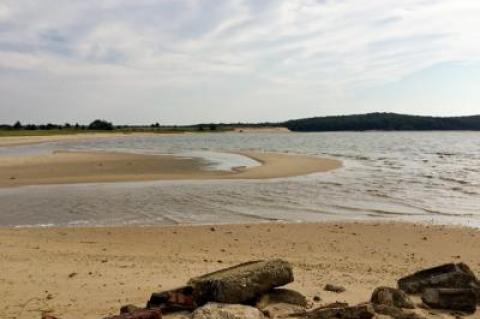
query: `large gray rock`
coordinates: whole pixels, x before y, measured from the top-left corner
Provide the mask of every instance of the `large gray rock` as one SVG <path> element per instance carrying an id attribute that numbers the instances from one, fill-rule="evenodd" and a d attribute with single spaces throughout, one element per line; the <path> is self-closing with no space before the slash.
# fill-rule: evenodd
<path id="1" fill-rule="evenodd" d="M 271 319 L 290 318 L 304 318 L 306 314 L 306 308 L 301 306 L 292 304 L 284 303 L 276 303 L 267 306 L 263 310 L 264 315 Z"/>
<path id="2" fill-rule="evenodd" d="M 462 263 L 455 264 L 451 263 L 423 270 L 402 278 L 397 282 L 400 289 L 408 293 L 422 293 L 427 288 L 470 288 L 478 285 L 478 281 L 475 275 L 466 264 Z"/>
<path id="3" fill-rule="evenodd" d="M 265 318 L 262 312 L 256 308 L 248 306 L 236 304 L 209 303 L 195 310 L 192 315 L 192 319 L 263 319 Z"/>
<path id="4" fill-rule="evenodd" d="M 277 260 L 261 261 L 256 261 L 245 263 L 232 267 L 191 279 L 188 284 L 193 287 L 194 299 L 198 305 L 208 302 L 214 302 L 238 304 L 256 300 L 260 296 L 276 287 L 285 285 L 293 281 L 293 273 L 291 265 L 286 261 L 278 259 Z"/>
<path id="5" fill-rule="evenodd" d="M 384 305 L 411 309 L 415 308 L 414 304 L 407 294 L 403 291 L 399 289 L 388 287 L 377 287 L 374 291 L 371 297 L 371 302 L 374 304 Z"/>
<path id="6" fill-rule="evenodd" d="M 373 306 L 370 304 L 359 304 L 361 305 L 347 307 L 333 308 L 319 308 L 312 310 L 308 312 L 306 318 L 309 319 L 329 319 L 333 318 L 340 319 L 371 319 L 375 314 Z"/>
<path id="7" fill-rule="evenodd" d="M 258 299 L 256 303 L 256 307 L 262 310 L 266 307 L 272 304 L 283 303 L 287 304 L 298 305 L 302 307 L 307 307 L 307 300 L 305 296 L 298 292 L 293 290 L 287 289 L 275 289 L 263 295 Z"/>
<path id="8" fill-rule="evenodd" d="M 423 292 L 422 299 L 423 303 L 432 308 L 439 309 L 456 310 L 465 312 L 470 313 L 474 313 L 476 310 L 476 304 L 477 302 L 475 292 L 471 289 L 442 288 L 428 288 Z"/>

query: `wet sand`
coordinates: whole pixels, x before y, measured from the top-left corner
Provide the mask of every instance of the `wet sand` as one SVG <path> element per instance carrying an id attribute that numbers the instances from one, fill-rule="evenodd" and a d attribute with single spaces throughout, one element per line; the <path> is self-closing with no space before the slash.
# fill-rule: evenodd
<path id="1" fill-rule="evenodd" d="M 60 135 L 53 135 L 11 136 L 0 136 L 0 147 L 37 144 L 41 143 L 54 142 L 77 140 L 99 139 L 106 138 L 114 138 L 130 136 L 144 136 L 159 135 L 158 133 L 138 132 L 127 133 L 115 132 L 111 132 L 109 133 L 80 133 Z"/>
<path id="2" fill-rule="evenodd" d="M 419 269 L 443 263 L 465 261 L 479 275 L 480 269 L 479 230 L 439 226 L 423 226 L 411 224 L 370 224 L 348 223 L 304 224 L 276 224 L 249 225 L 151 227 L 93 228 L 0 229 L 0 318 L 40 318 L 40 311 L 51 311 L 67 319 L 97 319 L 117 312 L 121 305 L 130 303 L 143 305 L 152 292 L 174 287 L 185 283 L 190 277 L 252 259 L 285 258 L 294 265 L 295 282 L 289 286 L 300 291 L 311 299 L 317 294 L 323 300 L 315 305 L 337 301 L 356 303 L 368 300 L 373 289 L 380 285 L 396 286 L 396 279 Z M 342 285 L 348 290 L 340 295 L 322 290 L 326 283 Z M 429 318 L 455 318 L 443 314 L 434 316 L 423 310 L 422 313 Z M 471 318 L 480 318 L 477 313 Z"/>
<path id="3" fill-rule="evenodd" d="M 318 158 L 313 156 L 249 152 L 241 154 L 253 158 L 262 163 L 261 166 L 249 168 L 237 168 L 232 171 L 214 171 L 206 169 L 207 163 L 203 160 L 166 155 L 150 155 L 123 153 L 97 152 L 58 152 L 46 155 L 24 156 L 13 157 L 9 156 L 0 157 L 0 187 L 8 187 L 30 185 L 83 183 L 160 180 L 166 180 L 225 179 L 259 179 L 295 176 L 327 171 L 341 167 L 341 162 L 336 160 Z"/>

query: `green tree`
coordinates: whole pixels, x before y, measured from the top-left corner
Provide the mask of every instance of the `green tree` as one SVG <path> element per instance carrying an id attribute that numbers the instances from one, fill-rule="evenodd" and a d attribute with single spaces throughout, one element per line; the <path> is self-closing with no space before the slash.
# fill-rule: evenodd
<path id="1" fill-rule="evenodd" d="M 95 120 L 89 124 L 88 129 L 91 130 L 113 130 L 113 124 L 104 120 L 97 119 Z"/>
<path id="2" fill-rule="evenodd" d="M 13 126 L 14 129 L 19 130 L 23 128 L 23 127 L 20 121 L 17 121 Z"/>

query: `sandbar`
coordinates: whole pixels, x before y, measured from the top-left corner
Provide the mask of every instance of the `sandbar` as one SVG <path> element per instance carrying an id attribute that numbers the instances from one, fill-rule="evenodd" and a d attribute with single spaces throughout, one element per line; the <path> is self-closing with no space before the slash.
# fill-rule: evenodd
<path id="1" fill-rule="evenodd" d="M 244 152 L 243 155 L 248 156 L 262 163 L 262 165 L 249 168 L 237 168 L 231 171 L 216 171 L 207 169 L 208 163 L 204 160 L 171 155 L 152 155 L 125 153 L 78 151 L 57 151 L 51 154 L 26 156 L 0 156 L 0 187 L 8 187 L 30 185 L 110 182 L 165 180 L 227 179 L 259 179 L 289 177 L 328 171 L 341 167 L 342 163 L 336 160 L 320 158 L 315 156 L 253 152 Z"/>
<path id="2" fill-rule="evenodd" d="M 28 145 L 44 143 L 65 141 L 84 140 L 95 139 L 114 138 L 132 136 L 156 136 L 160 135 L 159 133 L 139 132 L 131 132 L 126 133 L 118 132 L 112 132 L 104 133 L 98 132 L 96 133 L 76 133 L 60 135 L 61 134 L 49 135 L 39 135 L 17 136 L 0 136 L 0 147 L 16 146 L 23 145 Z M 168 135 L 172 135 L 169 132 Z"/>

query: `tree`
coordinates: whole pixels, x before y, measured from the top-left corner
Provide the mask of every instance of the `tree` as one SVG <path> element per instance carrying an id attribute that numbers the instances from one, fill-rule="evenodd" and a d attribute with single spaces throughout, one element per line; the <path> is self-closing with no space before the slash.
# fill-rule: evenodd
<path id="1" fill-rule="evenodd" d="M 37 130 L 37 126 L 34 124 L 28 124 L 24 126 L 24 129 L 27 130 Z"/>
<path id="2" fill-rule="evenodd" d="M 88 129 L 91 130 L 113 130 L 113 124 L 104 120 L 97 119 L 95 120 L 89 124 Z"/>
<path id="3" fill-rule="evenodd" d="M 13 126 L 14 129 L 19 130 L 23 128 L 23 127 L 20 121 L 17 121 Z"/>

